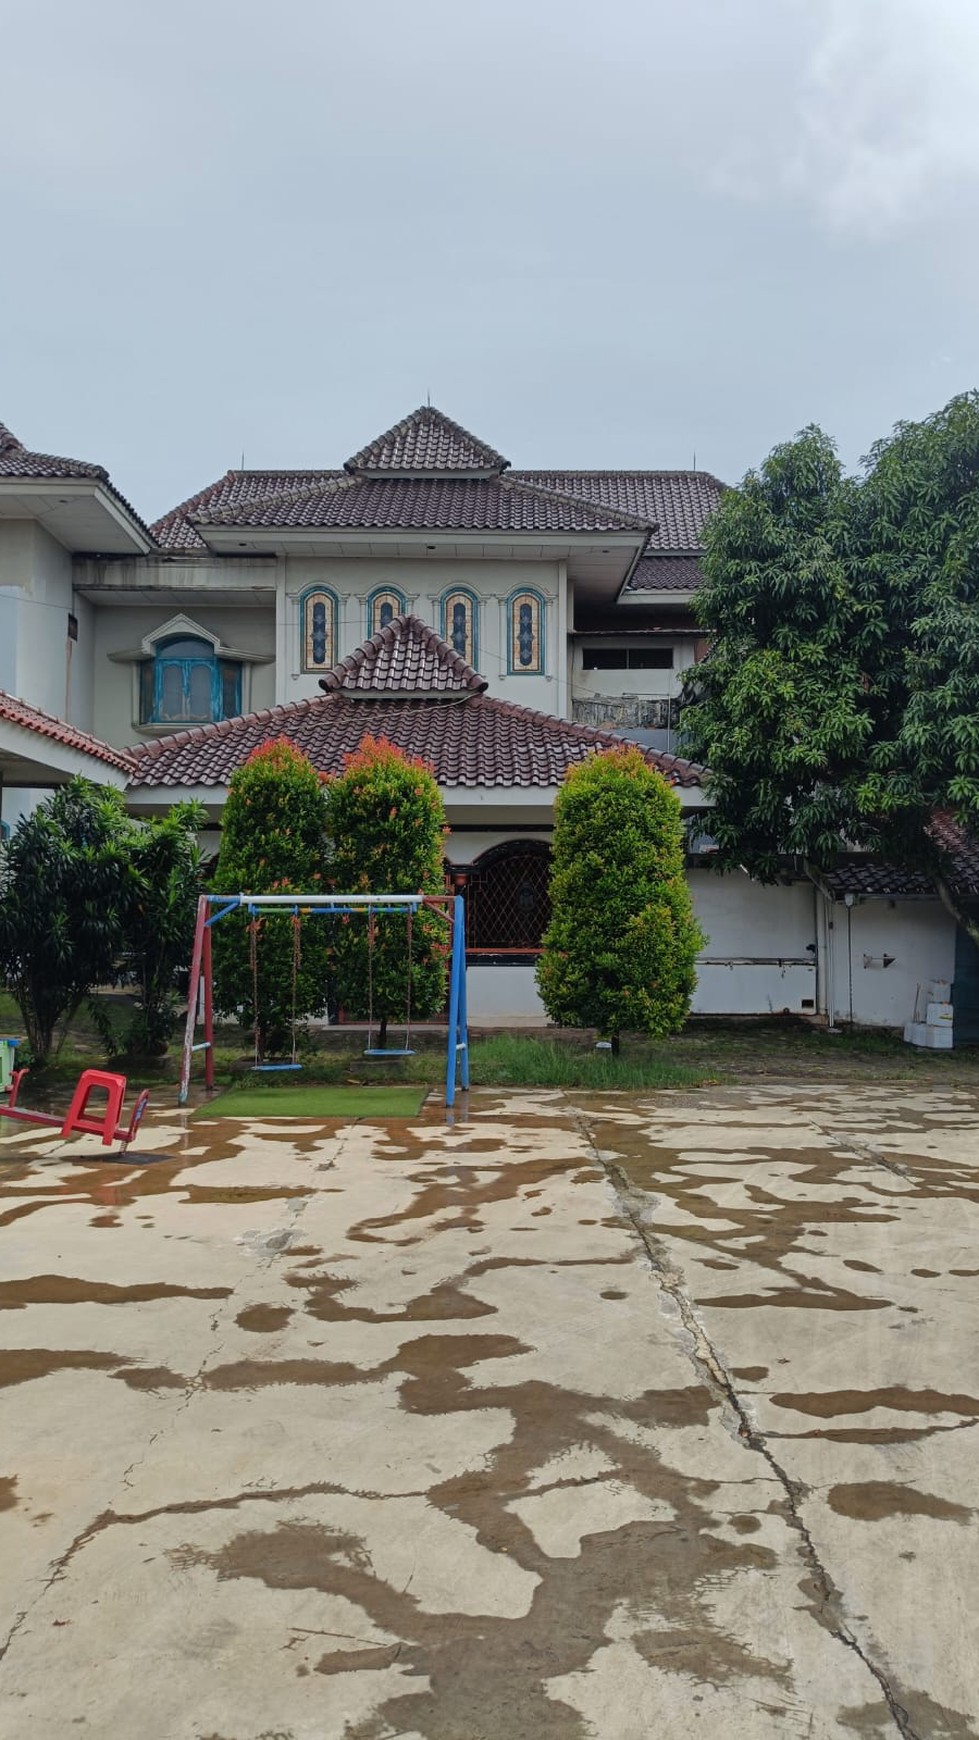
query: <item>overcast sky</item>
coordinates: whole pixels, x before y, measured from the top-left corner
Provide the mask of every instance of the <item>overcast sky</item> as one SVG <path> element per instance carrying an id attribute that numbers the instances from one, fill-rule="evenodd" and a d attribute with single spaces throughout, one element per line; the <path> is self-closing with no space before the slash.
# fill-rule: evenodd
<path id="1" fill-rule="evenodd" d="M 732 481 L 807 421 L 821 422 L 851 464 L 900 417 L 920 417 L 979 380 L 979 5 L 976 0 L 502 0 L 477 7 L 454 0 L 169 0 L 152 6 L 137 0 L 0 0 L 2 418 L 28 445 L 100 461 L 148 519 L 241 462 L 254 466 L 335 465 L 427 396 L 522 466 L 700 466 Z"/>

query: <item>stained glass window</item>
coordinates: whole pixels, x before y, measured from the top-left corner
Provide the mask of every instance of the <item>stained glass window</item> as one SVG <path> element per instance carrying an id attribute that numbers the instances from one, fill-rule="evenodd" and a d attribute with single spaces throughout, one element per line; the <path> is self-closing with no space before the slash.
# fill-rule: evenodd
<path id="1" fill-rule="evenodd" d="M 406 603 L 403 593 L 394 589 L 382 589 L 373 593 L 368 601 L 368 632 L 372 635 L 388 625 L 392 618 L 406 613 Z"/>
<path id="2" fill-rule="evenodd" d="M 328 670 L 336 661 L 336 628 L 337 604 L 335 596 L 325 589 L 314 589 L 305 593 L 301 600 L 301 626 L 302 668 L 304 672 Z"/>
<path id="3" fill-rule="evenodd" d="M 442 600 L 442 636 L 453 648 L 455 652 L 472 666 L 476 667 L 478 655 L 477 632 L 477 607 L 475 597 L 465 589 L 445 593 Z"/>
<path id="4" fill-rule="evenodd" d="M 509 671 L 515 674 L 541 674 L 544 669 L 543 631 L 543 602 L 535 591 L 526 590 L 512 595 L 508 601 L 509 629 Z"/>

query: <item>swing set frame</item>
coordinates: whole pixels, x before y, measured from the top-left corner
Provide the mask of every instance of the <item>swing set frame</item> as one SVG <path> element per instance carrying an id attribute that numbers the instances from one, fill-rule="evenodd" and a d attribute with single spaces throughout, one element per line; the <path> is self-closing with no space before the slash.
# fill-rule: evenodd
<path id="1" fill-rule="evenodd" d="M 414 914 L 426 907 L 438 912 L 451 923 L 451 949 L 445 1089 L 446 1107 L 453 1106 L 458 1085 L 469 1087 L 469 1056 L 464 898 L 457 894 L 434 895 L 254 894 L 201 894 L 198 903 L 190 976 L 178 1103 L 187 1104 L 194 1056 L 203 1052 L 205 1088 L 214 1088 L 214 1026 L 212 928 L 231 913 L 245 909 L 254 924 L 257 914 L 265 910 L 289 913 L 297 923 L 304 917 L 363 914 L 371 928 L 379 914 L 406 914 L 410 926 Z M 203 1039 L 197 1040 L 198 1026 L 203 1028 Z M 385 1055 L 368 1049 L 367 1055 Z"/>

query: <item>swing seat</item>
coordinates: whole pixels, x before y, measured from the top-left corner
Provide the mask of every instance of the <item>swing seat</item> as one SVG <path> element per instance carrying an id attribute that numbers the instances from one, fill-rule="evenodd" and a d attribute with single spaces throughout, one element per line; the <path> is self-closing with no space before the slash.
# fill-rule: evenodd
<path id="1" fill-rule="evenodd" d="M 256 1064 L 251 1066 L 251 1073 L 266 1073 L 288 1071 L 301 1071 L 303 1064 L 296 1062 L 282 1062 L 284 1063 Z"/>
<path id="2" fill-rule="evenodd" d="M 363 1056 L 371 1058 L 406 1057 L 416 1055 L 414 1048 L 378 1048 L 370 1047 L 364 1049 Z"/>

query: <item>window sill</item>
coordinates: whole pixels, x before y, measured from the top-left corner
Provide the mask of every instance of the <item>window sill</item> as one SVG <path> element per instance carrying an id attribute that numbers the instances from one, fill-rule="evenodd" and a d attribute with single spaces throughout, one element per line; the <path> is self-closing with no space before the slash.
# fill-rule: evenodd
<path id="1" fill-rule="evenodd" d="M 543 952 L 539 947 L 531 948 L 467 949 L 466 958 L 468 966 L 502 966 L 533 965 Z"/>
<path id="2" fill-rule="evenodd" d="M 183 731 L 198 729 L 205 729 L 214 724 L 222 721 L 207 720 L 166 723 L 133 723 L 133 730 L 143 736 L 152 737 L 160 737 Z"/>

